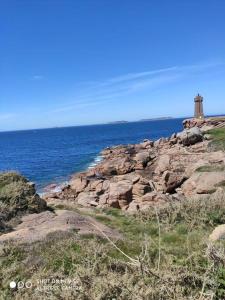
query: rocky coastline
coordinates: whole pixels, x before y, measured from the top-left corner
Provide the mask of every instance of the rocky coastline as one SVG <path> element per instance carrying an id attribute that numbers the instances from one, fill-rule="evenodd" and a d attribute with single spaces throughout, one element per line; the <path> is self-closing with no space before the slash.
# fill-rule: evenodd
<path id="1" fill-rule="evenodd" d="M 120 234 L 98 222 L 94 219 L 82 214 L 92 214 L 97 209 L 106 209 L 114 208 L 129 214 L 136 214 L 140 212 L 148 212 L 156 207 L 160 208 L 175 203 L 184 203 L 189 199 L 206 200 L 211 196 L 225 199 L 225 148 L 215 147 L 213 135 L 211 129 L 224 127 L 222 119 L 213 123 L 211 119 L 202 121 L 192 119 L 184 121 L 184 130 L 167 138 L 161 138 L 156 141 L 145 140 L 140 144 L 121 145 L 104 149 L 101 153 L 102 158 L 96 165 L 84 172 L 75 174 L 68 183 L 63 185 L 60 190 L 56 185 L 52 184 L 49 191 L 40 196 L 36 193 L 35 186 L 22 176 L 15 173 L 0 173 L 0 198 L 1 202 L 0 221 L 0 243 L 10 240 L 15 240 L 19 242 L 31 242 L 45 239 L 48 235 L 58 231 L 70 232 L 77 229 L 80 234 L 84 233 L 101 234 L 95 225 L 110 236 L 119 238 Z M 195 126 L 197 121 L 202 126 Z"/>
<path id="2" fill-rule="evenodd" d="M 120 209 L 132 213 L 147 210 L 156 205 L 160 205 L 173 201 L 181 201 L 187 198 L 197 196 L 203 198 L 213 193 L 224 193 L 222 186 L 225 181 L 225 173 L 217 171 L 225 169 L 225 153 L 221 150 L 216 150 L 211 148 L 211 137 L 208 131 L 214 128 L 220 128 L 225 126 L 225 117 L 218 118 L 207 118 L 203 120 L 192 119 L 184 120 L 183 124 L 184 130 L 179 133 L 174 133 L 171 137 L 165 138 L 161 138 L 156 141 L 144 140 L 141 144 L 121 145 L 103 150 L 101 154 L 104 159 L 91 169 L 74 175 L 71 179 L 68 184 L 64 186 L 60 192 L 49 192 L 44 195 L 46 202 L 52 205 L 65 204 L 76 205 L 84 207 L 91 207 L 104 208 L 111 207 Z"/>
<path id="3" fill-rule="evenodd" d="M 6 299 L 81 299 L 108 299 L 114 297 L 122 299 L 198 299 L 205 286 L 205 294 L 216 299 L 225 299 L 224 284 L 225 256 L 224 248 L 225 226 L 225 128 L 220 128 L 223 123 L 211 124 L 205 120 L 201 127 L 193 126 L 197 120 L 190 120 L 188 128 L 167 138 L 162 138 L 156 141 L 146 140 L 136 145 L 122 145 L 102 150 L 103 159 L 93 168 L 76 175 L 59 192 L 54 184 L 50 188 L 55 192 L 49 192 L 41 197 L 36 193 L 35 186 L 22 176 L 13 172 L 0 174 L 0 237 L 1 275 L 0 285 Z M 61 288 L 44 290 L 39 288 L 38 279 L 55 277 L 64 279 L 75 278 L 80 289 L 68 289 Z M 33 288 L 8 289 L 10 282 L 16 278 L 33 283 Z M 50 284 L 50 288 L 55 286 L 55 282 Z"/>

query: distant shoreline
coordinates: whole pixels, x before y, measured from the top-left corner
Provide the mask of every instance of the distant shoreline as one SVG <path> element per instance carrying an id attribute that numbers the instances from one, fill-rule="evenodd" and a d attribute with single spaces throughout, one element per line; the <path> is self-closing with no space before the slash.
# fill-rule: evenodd
<path id="1" fill-rule="evenodd" d="M 137 122 L 153 121 L 163 121 L 164 120 L 177 119 L 173 117 L 158 117 L 156 118 L 142 119 Z"/>
<path id="2" fill-rule="evenodd" d="M 0 134 L 3 133 L 23 132 L 24 131 L 44 130 L 64 129 L 65 128 L 80 127 L 97 126 L 108 125 L 112 125 L 134 123 L 144 122 L 161 121 L 173 120 L 180 119 L 190 119 L 193 117 L 191 116 L 182 116 L 180 117 L 163 117 L 155 118 L 143 119 L 139 120 L 125 121 L 126 120 L 112 122 L 102 123 L 90 124 L 78 125 L 58 126 L 51 127 L 35 128 L 25 129 L 5 130 L 1 130 L 0 128 Z M 225 116 L 225 112 L 224 114 L 211 115 L 207 115 L 204 117 L 214 117 Z"/>
<path id="3" fill-rule="evenodd" d="M 106 124 L 121 124 L 135 122 L 141 122 L 156 121 L 160 121 L 174 119 L 178 119 L 174 117 L 157 117 L 155 118 L 142 119 L 135 121 L 125 121 L 125 120 L 110 122 Z"/>
<path id="4" fill-rule="evenodd" d="M 7 133 L 20 132 L 29 131 L 44 130 L 48 130 L 61 129 L 77 127 L 88 127 L 93 126 L 112 125 L 123 124 L 134 123 L 145 122 L 170 120 L 181 119 L 187 119 L 192 117 L 182 116 L 184 117 L 166 117 L 156 118 L 146 119 L 127 121 L 119 121 L 103 123 L 90 124 L 80 125 L 59 126 L 49 127 L 38 128 L 24 129 L 6 130 L 0 130 L 0 134 L 3 133 Z"/>

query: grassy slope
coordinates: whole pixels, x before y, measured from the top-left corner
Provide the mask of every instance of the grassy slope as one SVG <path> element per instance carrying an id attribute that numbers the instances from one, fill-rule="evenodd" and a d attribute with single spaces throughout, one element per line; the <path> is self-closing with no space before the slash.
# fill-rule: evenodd
<path id="1" fill-rule="evenodd" d="M 116 242 L 121 252 L 105 239 L 91 236 L 78 237 L 75 233 L 67 238 L 60 234 L 51 238 L 47 242 L 37 243 L 31 246 L 15 246 L 9 245 L 2 250 L 0 267 L 2 274 L 0 278 L 3 292 L 2 299 L 43 299 L 45 294 L 46 299 L 65 299 L 73 297 L 79 299 L 200 299 L 201 293 L 215 294 L 215 299 L 225 299 L 225 285 L 224 276 L 225 272 L 223 243 L 213 246 L 209 245 L 207 239 L 209 234 L 217 224 L 225 223 L 225 204 L 224 199 L 209 199 L 203 202 L 191 200 L 181 204 L 176 204 L 144 214 L 133 216 L 128 216 L 117 210 L 95 211 L 93 215 L 106 224 L 119 229 L 124 235 L 124 240 Z M 8 289 L 9 280 L 31 280 L 34 286 L 37 286 L 36 280 L 42 278 L 57 278 L 76 278 L 78 291 L 74 290 L 59 290 L 47 292 L 30 289 L 23 289 L 13 292 Z"/>
<path id="2" fill-rule="evenodd" d="M 225 299 L 225 258 L 224 241 L 211 246 L 208 241 L 208 236 L 217 225 L 225 223 L 225 199 L 210 195 L 208 199 L 203 201 L 197 200 L 190 200 L 183 203 L 176 203 L 163 208 L 153 209 L 147 213 L 134 216 L 129 216 L 116 209 L 93 211 L 92 215 L 102 222 L 121 231 L 125 239 L 116 242 L 117 248 L 105 239 L 91 236 L 78 237 L 75 232 L 67 237 L 62 233 L 49 237 L 48 241 L 27 246 L 16 246 L 8 245 L 1 249 L 0 258 L 0 281 L 1 299 L 122 299 L 215 299 Z M 49 291 L 29 289 L 10 290 L 8 286 L 10 281 L 31 280 L 34 287 L 38 287 L 37 280 L 43 278 L 76 278 L 76 288 L 69 290 L 61 288 Z M 220 147 L 225 141 L 225 130 L 220 129 L 209 132 L 214 136 L 213 144 Z"/>

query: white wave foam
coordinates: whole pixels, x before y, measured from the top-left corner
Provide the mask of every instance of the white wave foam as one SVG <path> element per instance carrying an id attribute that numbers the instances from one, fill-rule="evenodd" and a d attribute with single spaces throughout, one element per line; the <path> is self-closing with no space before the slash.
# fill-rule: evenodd
<path id="1" fill-rule="evenodd" d="M 95 157 L 94 161 L 91 163 L 90 164 L 88 167 L 88 169 L 92 169 L 93 168 L 99 163 L 103 160 L 103 157 L 99 155 L 100 156 Z"/>

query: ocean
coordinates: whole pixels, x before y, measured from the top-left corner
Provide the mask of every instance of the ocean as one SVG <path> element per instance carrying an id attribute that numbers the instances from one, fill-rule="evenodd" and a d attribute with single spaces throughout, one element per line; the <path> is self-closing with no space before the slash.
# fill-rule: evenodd
<path id="1" fill-rule="evenodd" d="M 86 169 L 95 165 L 100 159 L 99 155 L 101 150 L 109 146 L 113 146 L 121 144 L 137 143 L 147 139 L 156 140 L 161 137 L 166 137 L 174 133 L 182 130 L 182 119 L 169 119 L 165 120 L 160 120 L 114 124 L 69 127 L 5 132 L 0 132 L 0 171 L 6 171 L 13 170 L 18 172 L 25 176 L 36 184 L 38 191 L 41 192 L 45 186 L 51 183 L 59 184 L 68 180 L 71 175 L 75 173 Z"/>

